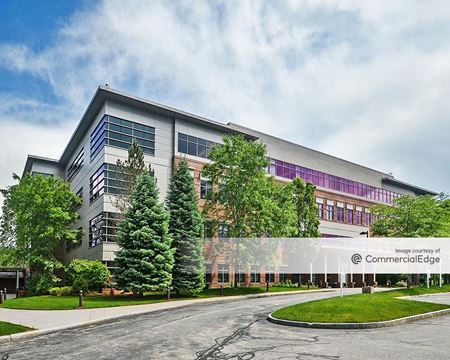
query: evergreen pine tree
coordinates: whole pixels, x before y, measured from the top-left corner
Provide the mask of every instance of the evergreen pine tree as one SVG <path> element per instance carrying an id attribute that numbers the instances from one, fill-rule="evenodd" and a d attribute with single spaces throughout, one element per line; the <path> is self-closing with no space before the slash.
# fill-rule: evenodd
<path id="1" fill-rule="evenodd" d="M 130 200 L 130 206 L 125 214 L 125 218 L 120 224 L 117 242 L 121 249 L 116 254 L 116 261 L 118 268 L 116 272 L 116 277 L 119 287 L 133 291 L 133 293 L 142 295 L 146 291 L 166 290 L 172 283 L 173 252 L 171 246 L 171 238 L 168 232 L 169 216 L 167 211 L 162 204 L 158 202 L 158 191 L 153 176 L 146 169 L 138 179 Z"/>
<path id="2" fill-rule="evenodd" d="M 170 215 L 169 227 L 169 231 L 173 239 L 172 246 L 174 250 L 173 286 L 177 293 L 182 293 L 193 295 L 203 290 L 205 285 L 204 278 L 205 267 L 204 264 L 204 241 L 203 236 L 204 230 L 202 218 L 198 209 L 197 196 L 195 190 L 193 178 L 190 172 L 186 161 L 184 159 L 175 167 L 169 188 L 167 199 L 167 203 Z"/>
<path id="3" fill-rule="evenodd" d="M 122 216 L 124 216 L 126 211 L 130 205 L 130 199 L 136 184 L 137 180 L 146 168 L 144 161 L 144 155 L 143 151 L 134 138 L 133 141 L 128 151 L 128 158 L 124 161 L 118 159 L 115 167 L 116 185 L 118 190 L 115 194 L 116 202 L 115 200 L 115 205 L 119 210 Z"/>

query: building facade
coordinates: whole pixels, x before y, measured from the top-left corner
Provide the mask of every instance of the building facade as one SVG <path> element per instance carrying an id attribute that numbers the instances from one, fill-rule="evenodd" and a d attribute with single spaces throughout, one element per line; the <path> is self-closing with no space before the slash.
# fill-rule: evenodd
<path id="1" fill-rule="evenodd" d="M 117 160 L 127 159 L 127 150 L 134 138 L 143 150 L 146 163 L 152 165 L 160 192 L 160 201 L 165 199 L 174 163 L 182 157 L 188 160 L 199 196 L 199 205 L 203 206 L 207 194 L 211 187 L 207 179 L 202 177 L 202 168 L 208 161 L 208 152 L 213 144 L 222 142 L 223 134 L 240 133 L 253 140 L 259 139 L 266 144 L 270 161 L 268 172 L 281 182 L 287 182 L 298 176 L 316 186 L 316 201 L 319 208 L 320 230 L 324 237 L 356 237 L 368 230 L 372 219 L 370 209 L 372 205 L 380 203 L 391 204 L 395 198 L 405 194 L 417 195 L 435 194 L 425 189 L 399 181 L 391 175 L 359 165 L 232 123 L 224 124 L 123 93 L 106 86 L 100 86 L 91 101 L 60 159 L 51 159 L 29 155 L 23 172 L 59 177 L 69 182 L 72 190 L 84 200 L 78 210 L 80 217 L 74 227 L 82 230 L 83 234 L 76 245 L 70 245 L 61 250 L 61 256 L 66 264 L 75 258 L 98 259 L 114 270 L 114 254 L 117 249 L 116 240 L 118 218 L 114 198 L 118 190 L 114 173 Z M 234 281 L 234 275 L 228 264 L 218 264 L 216 270 L 207 265 L 207 280 L 215 285 Z M 278 274 L 265 274 L 254 268 L 247 276 L 250 283 L 263 283 L 267 279 L 278 282 Z M 220 224 L 216 235 L 227 237 L 227 224 Z"/>

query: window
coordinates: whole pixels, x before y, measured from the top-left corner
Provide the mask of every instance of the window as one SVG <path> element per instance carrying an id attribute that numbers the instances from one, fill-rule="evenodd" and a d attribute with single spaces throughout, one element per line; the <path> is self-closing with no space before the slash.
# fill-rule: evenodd
<path id="1" fill-rule="evenodd" d="M 109 260 L 105 260 L 101 262 L 108 268 L 109 272 L 110 270 L 111 275 L 114 275 L 118 267 L 115 261 Z"/>
<path id="2" fill-rule="evenodd" d="M 90 161 L 92 161 L 101 150 L 103 147 L 105 143 L 106 139 L 106 116 L 103 117 L 103 118 L 92 133 L 91 132 L 90 139 Z"/>
<path id="3" fill-rule="evenodd" d="M 344 220 L 344 211 L 343 207 L 337 207 L 337 221 L 339 222 L 343 222 Z"/>
<path id="4" fill-rule="evenodd" d="M 69 167 L 67 171 L 67 181 L 70 182 L 76 176 L 83 166 L 84 162 L 84 147 L 83 147 L 73 161 Z"/>
<path id="5" fill-rule="evenodd" d="M 178 133 L 178 152 L 204 158 L 208 158 L 210 152 L 213 145 L 217 144 L 216 143 L 203 139 L 181 133 Z"/>
<path id="6" fill-rule="evenodd" d="M 81 246 L 82 242 L 82 238 L 83 234 L 82 231 L 82 227 L 80 227 L 79 229 L 78 227 L 78 232 L 77 237 L 75 242 L 66 241 L 66 251 L 70 251 L 77 248 Z"/>
<path id="7" fill-rule="evenodd" d="M 327 205 L 327 220 L 332 220 L 330 221 L 334 220 L 334 206 L 332 205 Z"/>
<path id="8" fill-rule="evenodd" d="M 92 161 L 105 145 L 113 146 L 124 149 L 128 149 L 134 140 L 137 142 L 145 154 L 151 155 L 155 155 L 155 128 L 115 117 L 107 115 L 106 114 L 92 133 L 90 137 L 90 157 Z"/>
<path id="9" fill-rule="evenodd" d="M 270 164 L 268 170 L 269 174 L 285 178 L 292 179 L 298 177 L 317 186 L 334 190 L 386 203 L 391 203 L 397 198 L 401 196 L 400 194 L 368 185 L 329 174 L 307 168 L 290 163 L 274 159 L 270 159 Z"/>
<path id="10" fill-rule="evenodd" d="M 362 225 L 362 211 L 357 211 L 356 216 L 356 221 L 357 225 Z"/>
<path id="11" fill-rule="evenodd" d="M 239 265 L 238 264 L 237 270 L 235 274 L 235 282 L 238 283 L 245 283 L 245 271 L 243 266 Z"/>
<path id="12" fill-rule="evenodd" d="M 120 219 L 120 214 L 108 212 L 102 212 L 89 221 L 89 247 L 91 248 L 98 245 L 103 242 L 115 242 L 117 234 L 118 226 Z"/>
<path id="13" fill-rule="evenodd" d="M 212 190 L 212 186 L 210 182 L 210 181 L 202 179 L 201 181 L 200 190 L 200 198 L 202 199 L 206 199 L 208 195 Z"/>
<path id="14" fill-rule="evenodd" d="M 214 237 L 214 227 L 212 221 L 208 220 L 205 220 L 204 223 L 204 234 L 205 238 L 210 238 Z"/>
<path id="15" fill-rule="evenodd" d="M 366 226 L 370 226 L 371 224 L 371 214 L 368 212 L 366 212 L 365 215 L 365 224 Z"/>
<path id="16" fill-rule="evenodd" d="M 127 183 L 129 182 L 128 175 L 118 171 L 117 165 L 111 164 L 104 164 L 105 176 L 105 193 L 112 194 L 120 194 L 124 188 L 127 188 Z"/>
<path id="17" fill-rule="evenodd" d="M 104 236 L 103 217 L 103 213 L 101 213 L 92 219 L 91 219 L 89 223 L 89 248 L 99 245 L 103 240 Z"/>
<path id="18" fill-rule="evenodd" d="M 288 273 L 287 275 L 288 266 L 284 265 L 281 265 L 279 268 L 279 281 L 282 282 L 286 282 L 288 279 Z"/>
<path id="19" fill-rule="evenodd" d="M 30 174 L 34 177 L 37 176 L 41 176 L 45 178 L 51 177 L 55 176 L 52 174 L 40 172 L 34 171 Z"/>
<path id="20" fill-rule="evenodd" d="M 272 266 L 271 265 L 265 273 L 265 282 L 269 282 L 271 283 L 275 281 L 274 267 Z"/>
<path id="21" fill-rule="evenodd" d="M 92 203 L 99 197 L 105 193 L 110 194 L 119 194 L 126 185 L 127 181 L 127 177 L 121 177 L 121 174 L 117 170 L 117 166 L 112 164 L 105 163 L 101 165 L 99 169 L 91 176 L 90 181 L 90 203 Z"/>
<path id="22" fill-rule="evenodd" d="M 252 265 L 251 268 L 251 272 L 250 274 L 251 278 L 251 282 L 254 283 L 260 283 L 260 271 L 258 266 L 254 265 Z"/>
<path id="23" fill-rule="evenodd" d="M 207 284 L 211 284 L 212 280 L 212 264 L 210 263 L 205 263 L 205 283 Z"/>
<path id="24" fill-rule="evenodd" d="M 351 224 L 353 224 L 353 209 L 349 208 L 347 208 L 346 211 L 346 223 Z"/>
<path id="25" fill-rule="evenodd" d="M 90 201 L 91 205 L 97 198 L 104 194 L 104 176 L 105 164 L 102 164 L 95 172 L 90 178 Z"/>
<path id="26" fill-rule="evenodd" d="M 218 282 L 221 283 L 228 283 L 229 281 L 229 265 L 227 264 L 218 264 Z"/>
<path id="27" fill-rule="evenodd" d="M 105 241 L 108 242 L 116 242 L 118 231 L 119 224 L 122 219 L 120 213 L 104 212 L 104 218 L 105 234 L 106 238 Z"/>
<path id="28" fill-rule="evenodd" d="M 321 219 L 323 219 L 323 204 L 321 203 L 317 203 L 318 209 L 318 217 Z"/>
<path id="29" fill-rule="evenodd" d="M 81 203 L 80 204 L 76 206 L 75 211 L 81 208 L 83 200 L 83 187 L 81 187 L 76 193 L 77 196 L 81 199 Z"/>
<path id="30" fill-rule="evenodd" d="M 228 238 L 229 236 L 229 226 L 230 225 L 221 223 L 221 224 L 218 225 L 218 237 L 221 238 Z"/>

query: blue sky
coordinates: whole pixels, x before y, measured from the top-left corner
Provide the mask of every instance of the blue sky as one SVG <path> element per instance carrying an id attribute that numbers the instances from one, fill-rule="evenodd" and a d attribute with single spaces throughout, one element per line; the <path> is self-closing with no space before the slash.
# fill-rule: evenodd
<path id="1" fill-rule="evenodd" d="M 48 46 L 60 26 L 78 9 L 83 8 L 83 1 L 66 1 L 44 0 L 38 2 L 31 0 L 8 0 L 2 2 L 0 14 L 0 43 L 15 43 L 24 45 L 36 51 L 40 51 Z M 5 68 L 0 67 L 0 92 L 7 93 L 14 93 L 32 97 L 44 101 L 51 102 L 57 99 L 45 81 L 29 75 L 12 72 Z"/>
<path id="2" fill-rule="evenodd" d="M 347 0 L 225 1 L 198 1 L 194 7 L 187 1 L 141 1 L 137 0 L 59 1 L 4 0 L 0 6 L 0 186 L 9 185 L 11 172 L 21 172 L 28 153 L 58 158 L 98 85 L 107 83 L 115 88 L 224 122 L 236 122 L 386 172 L 392 172 L 399 179 L 438 191 L 450 191 L 450 177 L 448 136 L 450 132 L 450 42 L 450 5 L 439 1 L 387 1 L 365 2 Z"/>

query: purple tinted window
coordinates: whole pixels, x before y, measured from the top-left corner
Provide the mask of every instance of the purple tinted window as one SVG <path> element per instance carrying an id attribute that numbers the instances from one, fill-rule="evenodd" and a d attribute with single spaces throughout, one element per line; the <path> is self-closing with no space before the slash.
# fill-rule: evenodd
<path id="1" fill-rule="evenodd" d="M 334 190 L 386 203 L 393 203 L 393 200 L 401 196 L 400 194 L 353 181 L 336 176 L 303 167 L 293 164 L 274 159 L 271 159 L 269 170 L 270 174 L 289 179 L 294 179 L 295 177 L 299 177 L 304 180 L 317 186 Z"/>
<path id="2" fill-rule="evenodd" d="M 362 211 L 357 211 L 357 218 L 356 216 L 357 223 L 358 225 L 362 225 Z"/>
<path id="3" fill-rule="evenodd" d="M 344 218 L 344 209 L 341 207 L 337 207 L 337 221 L 339 222 L 343 222 Z"/>
<path id="4" fill-rule="evenodd" d="M 278 165 L 274 165 L 276 166 L 275 169 L 275 174 L 278 176 L 284 177 L 283 171 L 283 167 Z"/>
<path id="5" fill-rule="evenodd" d="M 351 209 L 347 209 L 346 216 L 346 221 L 348 224 L 352 224 L 353 222 L 353 210 Z"/>
<path id="6" fill-rule="evenodd" d="M 366 226 L 370 226 L 371 222 L 371 214 L 367 212 L 365 214 L 365 224 Z"/>

